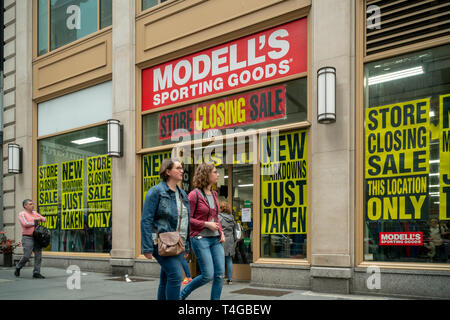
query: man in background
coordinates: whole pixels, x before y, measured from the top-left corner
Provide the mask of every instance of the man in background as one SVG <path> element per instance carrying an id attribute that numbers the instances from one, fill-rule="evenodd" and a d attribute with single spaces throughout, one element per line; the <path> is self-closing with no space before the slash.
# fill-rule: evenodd
<path id="1" fill-rule="evenodd" d="M 24 255 L 16 266 L 15 274 L 16 278 L 20 276 L 20 270 L 29 260 L 33 251 L 34 251 L 35 258 L 33 274 L 33 278 L 40 279 L 46 278 L 40 274 L 40 270 L 42 257 L 42 249 L 37 242 L 33 239 L 33 234 L 35 227 L 35 221 L 37 222 L 41 221 L 45 222 L 46 221 L 45 217 L 34 211 L 34 205 L 33 201 L 29 199 L 25 199 L 23 202 L 23 206 L 25 210 L 19 213 L 19 220 L 21 224 L 22 228 L 22 244 L 24 251 Z"/>

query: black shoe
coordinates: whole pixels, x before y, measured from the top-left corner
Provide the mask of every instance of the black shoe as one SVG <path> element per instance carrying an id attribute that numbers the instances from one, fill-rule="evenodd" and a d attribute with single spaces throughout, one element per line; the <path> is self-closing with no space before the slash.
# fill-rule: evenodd
<path id="1" fill-rule="evenodd" d="M 45 279 L 45 277 L 38 273 L 37 274 L 33 274 L 33 278 L 38 279 Z"/>
<path id="2" fill-rule="evenodd" d="M 17 278 L 18 277 L 20 276 L 20 268 L 16 268 L 14 274 Z"/>

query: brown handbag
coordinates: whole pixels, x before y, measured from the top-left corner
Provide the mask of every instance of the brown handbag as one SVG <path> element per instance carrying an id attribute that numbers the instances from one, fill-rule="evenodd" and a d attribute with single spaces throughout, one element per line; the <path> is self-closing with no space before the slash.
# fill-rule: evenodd
<path id="1" fill-rule="evenodd" d="M 183 212 L 183 207 L 182 209 L 183 204 L 181 194 L 180 195 L 180 216 L 178 226 L 178 230 L 173 232 L 169 232 L 159 233 L 157 238 L 158 250 L 158 254 L 163 257 L 172 256 L 178 255 L 185 252 L 185 245 L 180 234 L 181 221 Z"/>

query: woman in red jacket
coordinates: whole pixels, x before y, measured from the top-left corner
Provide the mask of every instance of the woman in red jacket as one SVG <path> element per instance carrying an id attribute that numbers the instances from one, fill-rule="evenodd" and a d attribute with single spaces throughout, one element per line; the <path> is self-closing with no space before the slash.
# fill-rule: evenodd
<path id="1" fill-rule="evenodd" d="M 190 226 L 190 239 L 192 248 L 195 255 L 201 272 L 200 276 L 193 279 L 181 292 L 181 299 L 185 299 L 194 290 L 213 280 L 210 300 L 220 300 L 222 290 L 225 267 L 224 266 L 224 249 L 222 244 L 225 240 L 224 234 L 218 216 L 220 208 L 216 192 L 211 189 L 212 185 L 217 183 L 219 174 L 213 164 L 202 163 L 198 167 L 194 176 L 193 183 L 195 188 L 188 196 L 190 204 L 191 213 Z"/>

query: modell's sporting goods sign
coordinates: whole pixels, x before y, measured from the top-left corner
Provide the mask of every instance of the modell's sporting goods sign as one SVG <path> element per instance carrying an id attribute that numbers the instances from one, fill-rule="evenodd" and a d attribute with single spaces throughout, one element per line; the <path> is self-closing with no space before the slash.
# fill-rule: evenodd
<path id="1" fill-rule="evenodd" d="M 307 19 L 303 18 L 280 26 L 221 45 L 175 60 L 143 70 L 142 75 L 142 111 L 148 110 L 189 101 L 221 93 L 294 75 L 303 73 L 307 71 Z"/>

